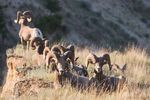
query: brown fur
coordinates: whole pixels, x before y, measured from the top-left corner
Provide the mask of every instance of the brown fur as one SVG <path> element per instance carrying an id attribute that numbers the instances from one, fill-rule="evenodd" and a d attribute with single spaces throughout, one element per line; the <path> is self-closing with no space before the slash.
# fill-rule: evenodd
<path id="1" fill-rule="evenodd" d="M 39 29 L 35 28 L 32 28 L 27 25 L 29 21 L 30 23 L 31 19 L 31 12 L 30 11 L 26 11 L 22 13 L 23 12 L 19 11 L 17 13 L 17 20 L 16 18 L 15 23 L 18 23 L 20 26 L 19 36 L 21 40 L 21 44 L 23 44 L 23 46 L 27 44 L 27 48 L 29 51 L 30 42 L 32 38 L 37 37 L 41 37 L 42 40 L 43 38 L 42 34 Z"/>

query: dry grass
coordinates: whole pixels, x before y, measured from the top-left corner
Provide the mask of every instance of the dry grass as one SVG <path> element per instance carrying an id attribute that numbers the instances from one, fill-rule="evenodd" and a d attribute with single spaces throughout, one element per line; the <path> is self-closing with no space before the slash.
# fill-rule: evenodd
<path id="1" fill-rule="evenodd" d="M 85 65 L 85 59 L 89 52 L 93 52 L 97 54 L 97 55 L 101 55 L 105 53 L 109 53 L 112 61 L 112 63 L 116 63 L 120 65 L 125 65 L 123 64 L 127 63 L 127 69 L 125 73 L 126 78 L 127 76 L 128 82 L 128 89 L 126 88 L 123 90 L 119 92 L 115 92 L 110 94 L 108 93 L 106 93 L 96 94 L 94 90 L 93 90 L 89 92 L 85 91 L 81 93 L 81 92 L 74 89 L 69 86 L 68 85 L 60 89 L 44 89 L 36 96 L 23 96 L 19 97 L 19 99 L 24 100 L 30 99 L 41 100 L 86 100 L 146 100 L 150 99 L 150 77 L 149 79 L 150 71 L 150 58 L 144 49 L 140 49 L 135 47 L 130 47 L 132 48 L 128 48 L 123 52 L 116 51 L 112 52 L 108 52 L 107 50 L 103 49 L 102 49 L 95 51 L 91 51 L 87 48 L 84 49 L 76 48 L 76 52 L 75 50 L 76 56 L 80 57 L 78 62 Z M 54 75 L 52 74 L 46 73 L 44 69 L 43 70 L 44 66 L 43 66 L 39 69 L 37 69 L 28 73 L 27 77 L 38 77 L 48 81 L 53 81 L 54 79 Z M 20 46 L 16 46 L 18 47 L 14 49 L 14 53 L 16 54 L 23 55 L 30 59 L 29 62 L 31 61 L 31 57 L 34 53 L 35 52 L 31 51 L 26 54 L 25 53 L 21 48 L 20 50 Z M 113 74 L 118 75 L 118 73 L 110 73 L 108 70 L 108 66 L 106 66 L 105 68 L 104 66 L 105 74 Z M 90 77 L 93 73 L 93 66 L 90 66 L 88 69 L 90 73 Z M 10 54 L 10 50 L 9 49 L 8 54 Z"/>

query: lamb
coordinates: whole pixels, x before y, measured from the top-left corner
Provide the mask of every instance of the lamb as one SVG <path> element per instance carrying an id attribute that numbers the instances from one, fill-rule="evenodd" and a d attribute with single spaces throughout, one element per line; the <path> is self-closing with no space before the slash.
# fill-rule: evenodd
<path id="1" fill-rule="evenodd" d="M 86 60 L 86 64 L 88 65 L 89 63 L 94 64 L 95 64 L 94 73 L 93 77 L 90 80 L 89 85 L 95 87 L 97 87 L 97 90 L 100 91 L 102 90 L 107 91 L 114 91 L 123 86 L 126 80 L 127 79 L 123 76 L 118 77 L 108 76 L 104 75 L 103 72 L 102 68 L 105 63 L 106 65 L 106 62 L 108 62 L 109 66 L 111 66 L 111 68 L 110 68 L 111 70 L 112 66 L 116 66 L 117 65 L 116 69 L 117 67 L 120 70 L 125 69 L 126 65 L 123 65 L 125 66 L 121 69 L 117 64 L 111 65 L 110 61 L 109 56 L 108 54 L 104 54 L 103 57 L 98 59 L 96 56 L 97 55 L 91 54 L 89 54 Z M 108 61 L 106 61 L 105 62 L 106 57 Z"/>
<path id="2" fill-rule="evenodd" d="M 27 45 L 27 49 L 29 50 L 30 42 L 34 37 L 41 37 L 39 38 L 43 39 L 43 36 L 41 31 L 37 28 L 32 28 L 28 26 L 28 23 L 32 21 L 32 15 L 30 11 L 23 11 L 25 12 L 18 11 L 17 14 L 17 19 L 13 21 L 16 23 L 20 25 L 20 27 L 19 36 L 21 40 L 21 44 L 23 44 L 23 48 L 25 49 L 25 45 Z"/>

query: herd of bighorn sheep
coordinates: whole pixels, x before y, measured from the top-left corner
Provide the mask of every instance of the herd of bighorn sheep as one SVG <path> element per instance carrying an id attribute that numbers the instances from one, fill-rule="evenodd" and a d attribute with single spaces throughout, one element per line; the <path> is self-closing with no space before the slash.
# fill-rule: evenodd
<path id="1" fill-rule="evenodd" d="M 76 59 L 75 56 L 75 47 L 72 45 L 65 47 L 61 45 L 53 45 L 50 49 L 49 45 L 49 41 L 43 38 L 42 32 L 38 29 L 36 28 L 32 28 L 28 25 L 32 20 L 32 15 L 30 11 L 23 11 L 25 12 L 18 11 L 17 14 L 17 18 L 14 22 L 20 25 L 20 27 L 19 36 L 24 47 L 25 43 L 27 47 L 28 50 L 30 46 L 32 50 L 35 50 L 36 54 L 34 58 L 37 62 L 39 66 L 41 61 L 44 61 L 46 67 L 46 71 L 49 72 L 54 72 L 56 75 L 55 86 L 62 86 L 66 83 L 70 84 L 72 87 L 80 89 L 85 89 L 87 90 L 91 88 L 95 88 L 98 91 L 104 90 L 105 91 L 113 91 L 119 88 L 119 89 L 123 87 L 126 81 L 126 80 L 125 76 L 121 75 L 119 77 L 109 76 L 104 74 L 103 71 L 103 66 L 107 64 L 108 64 L 110 72 L 114 69 L 123 72 L 126 66 L 125 64 L 121 69 L 117 64 L 112 64 L 111 62 L 110 55 L 108 54 L 103 54 L 105 55 L 99 57 L 93 53 L 91 53 L 86 57 L 85 66 L 83 65 L 78 64 L 77 62 L 78 56 Z M 89 74 L 87 68 L 89 64 L 93 64 L 94 66 L 94 74 L 93 76 L 89 78 Z"/>

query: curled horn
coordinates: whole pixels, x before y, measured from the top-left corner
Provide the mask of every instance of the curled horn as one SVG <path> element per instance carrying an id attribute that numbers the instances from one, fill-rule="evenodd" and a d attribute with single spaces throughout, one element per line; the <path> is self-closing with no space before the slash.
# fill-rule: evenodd
<path id="1" fill-rule="evenodd" d="M 31 42 L 31 46 L 32 50 L 35 50 L 37 45 L 40 45 L 41 45 L 43 41 L 42 40 L 40 37 L 36 37 L 32 39 Z M 35 42 L 36 44 L 36 45 L 34 44 Z"/>
<path id="2" fill-rule="evenodd" d="M 15 23 L 18 23 L 20 18 L 21 15 L 22 17 L 22 12 L 21 11 L 17 11 L 17 19 L 14 20 Z"/>
<path id="3" fill-rule="evenodd" d="M 47 40 L 45 40 L 45 47 L 49 47 L 49 41 Z"/>
<path id="4" fill-rule="evenodd" d="M 50 51 L 48 57 L 46 58 L 48 61 L 49 62 L 54 61 L 56 64 L 58 62 L 59 54 L 58 54 L 55 52 Z"/>
<path id="5" fill-rule="evenodd" d="M 65 59 L 69 58 L 70 59 L 72 64 L 74 65 L 74 59 L 73 52 L 71 51 L 67 51 L 64 53 Z"/>
<path id="6" fill-rule="evenodd" d="M 97 62 L 97 56 L 95 54 L 91 53 L 87 56 L 86 61 L 86 65 L 88 68 L 89 63 L 94 64 Z"/>
<path id="7" fill-rule="evenodd" d="M 46 59 L 47 54 L 50 52 L 49 43 L 49 41 L 48 40 L 44 40 L 44 46 L 43 55 L 43 59 Z"/>
<path id="8" fill-rule="evenodd" d="M 26 17 L 28 22 L 31 22 L 32 20 L 32 13 L 29 11 L 24 11 L 23 13 L 23 17 L 24 15 Z"/>
<path id="9" fill-rule="evenodd" d="M 111 62 L 109 54 L 105 54 L 103 55 L 104 61 L 104 63 L 109 65 L 109 70 L 113 69 L 112 68 Z"/>
<path id="10" fill-rule="evenodd" d="M 51 50 L 47 47 L 45 47 L 43 53 L 43 57 L 45 60 L 47 55 L 50 51 Z"/>
<path id="11" fill-rule="evenodd" d="M 53 47 L 52 45 L 51 51 L 57 52 L 59 54 L 63 54 L 64 52 L 64 47 L 60 45 L 54 45 Z"/>

